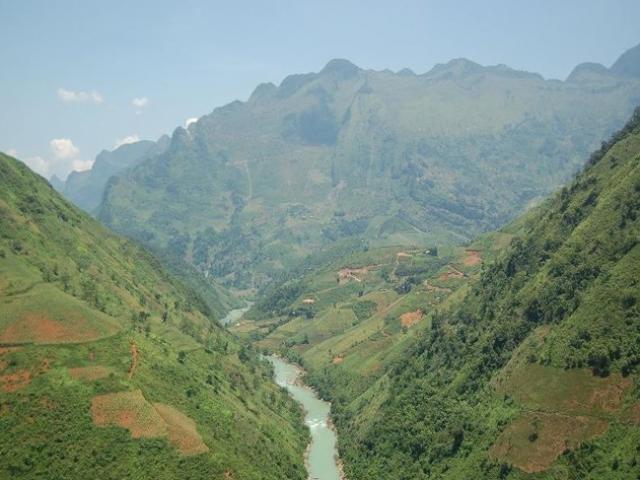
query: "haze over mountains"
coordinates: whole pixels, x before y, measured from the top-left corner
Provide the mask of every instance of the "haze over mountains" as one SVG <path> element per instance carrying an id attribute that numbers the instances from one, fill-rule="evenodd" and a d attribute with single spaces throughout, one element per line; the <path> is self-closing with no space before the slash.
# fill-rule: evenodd
<path id="1" fill-rule="evenodd" d="M 290 60 L 303 51 L 309 61 L 338 50 L 376 64 L 428 58 L 423 45 L 438 45 L 439 52 L 472 51 L 481 59 L 504 55 L 523 65 L 545 56 L 544 71 L 575 46 L 607 59 L 613 46 L 637 37 L 630 0 L 614 11 L 596 0 L 578 5 L 512 6 L 507 2 L 461 8 L 443 2 L 344 4 L 292 2 L 233 4 L 83 4 L 5 3 L 5 63 L 16 70 L 0 79 L 7 114 L 0 139 L 14 154 L 0 154 L 0 479 L 239 480 L 640 480 L 640 44 L 624 53 L 610 66 L 582 62 L 563 80 L 545 79 L 539 74 L 457 58 L 424 72 L 363 69 L 346 59 L 333 59 L 318 71 L 258 85 L 247 100 L 229 103 L 155 141 L 142 140 L 100 152 L 90 170 L 46 181 L 26 166 L 59 173 L 88 164 L 85 154 L 102 138 L 133 140 L 164 125 L 167 117 L 189 117 L 233 81 L 272 75 L 277 65 L 309 65 Z M 542 38 L 538 19 L 549 20 Z M 497 48 L 506 38 L 515 48 Z M 24 153 L 27 166 L 13 156 Z"/>
<path id="2" fill-rule="evenodd" d="M 110 177 L 118 174 L 150 157 L 164 152 L 170 143 L 169 137 L 165 135 L 156 142 L 145 140 L 125 144 L 118 147 L 112 151 L 104 150 L 97 156 L 91 170 L 71 172 L 64 182 L 55 176 L 51 180 L 51 184 L 68 199 L 88 212 L 92 213 L 100 205 L 107 182 Z"/>
<path id="3" fill-rule="evenodd" d="M 363 70 L 345 60 L 332 60 L 320 72 L 289 76 L 278 86 L 266 83 L 257 87 L 247 102 L 237 102 L 218 108 L 187 128 L 177 128 L 166 151 L 149 157 L 109 181 L 97 216 L 112 228 L 174 258 L 188 261 L 202 272 L 238 289 L 262 285 L 278 271 L 288 268 L 312 252 L 327 245 L 357 237 L 366 238 L 373 246 L 389 244 L 422 245 L 468 241 L 480 232 L 495 229 L 555 189 L 579 168 L 589 151 L 623 123 L 640 100 L 639 47 L 625 53 L 610 69 L 594 64 L 582 64 L 563 82 L 500 66 L 485 67 L 463 59 L 453 60 L 419 76 L 408 70 L 397 72 Z"/>

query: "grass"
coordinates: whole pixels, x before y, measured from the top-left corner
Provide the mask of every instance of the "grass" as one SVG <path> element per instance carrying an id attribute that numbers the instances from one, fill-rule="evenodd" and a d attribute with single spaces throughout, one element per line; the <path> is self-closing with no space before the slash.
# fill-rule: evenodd
<path id="1" fill-rule="evenodd" d="M 138 246 L 107 231 L 95 221 L 62 199 L 48 184 L 16 160 L 0 154 L 0 414 L 0 477 L 22 479 L 49 478 L 162 479 L 224 478 L 225 472 L 242 479 L 305 479 L 303 454 L 308 438 L 300 409 L 271 379 L 271 367 L 216 324 L 206 303 L 162 268 L 155 258 Z"/>
<path id="2" fill-rule="evenodd" d="M 255 323 L 254 337 L 274 347 L 285 336 L 292 340 L 280 345 L 281 352 L 305 365 L 309 373 L 307 380 L 334 404 L 332 412 L 340 437 L 339 447 L 347 476 L 354 479 L 439 478 L 539 479 L 582 478 L 635 479 L 638 469 L 640 378 L 638 373 L 640 246 L 638 242 L 640 227 L 640 111 L 625 128 L 591 157 L 586 169 L 556 195 L 497 233 L 485 235 L 466 248 L 439 248 L 437 262 L 418 250 L 400 261 L 393 249 L 367 251 L 338 259 L 272 291 L 256 303 L 249 318 Z M 368 300 L 379 306 L 369 316 L 337 333 L 329 329 L 331 315 Z M 326 287 L 330 273 L 380 263 L 354 293 L 345 290 L 356 282 Z M 422 310 L 425 318 L 411 327 L 402 329 L 401 315 Z M 310 313 L 299 310 L 302 298 L 319 298 Z M 324 328 L 330 338 L 309 334 L 312 325 L 315 330 Z"/>

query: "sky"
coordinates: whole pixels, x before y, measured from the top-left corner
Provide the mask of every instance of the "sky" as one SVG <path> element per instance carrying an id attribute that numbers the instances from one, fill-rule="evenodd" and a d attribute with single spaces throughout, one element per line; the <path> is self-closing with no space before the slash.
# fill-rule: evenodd
<path id="1" fill-rule="evenodd" d="M 16 156 L 47 178 L 54 174 L 64 178 L 70 171 L 88 169 L 99 152 L 136 139 L 154 139 L 235 99 L 246 100 L 257 84 L 268 81 L 278 84 L 287 74 L 319 71 L 331 58 L 347 58 L 362 68 L 399 70 L 407 66 L 419 74 L 453 58 L 464 57 L 484 65 L 505 64 L 518 69 L 540 73 L 547 78 L 565 79 L 575 65 L 588 60 L 610 66 L 624 51 L 640 43 L 640 0 L 510 0 L 424 1 L 286 0 L 182 1 L 0 0 L 0 150 Z"/>

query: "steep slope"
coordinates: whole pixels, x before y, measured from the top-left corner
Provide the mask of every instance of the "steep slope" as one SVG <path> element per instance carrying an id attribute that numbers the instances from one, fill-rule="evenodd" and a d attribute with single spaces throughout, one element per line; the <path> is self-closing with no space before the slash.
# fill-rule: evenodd
<path id="1" fill-rule="evenodd" d="M 270 367 L 208 317 L 208 308 L 200 298 L 168 275 L 148 253 L 129 241 L 112 234 L 85 213 L 67 203 L 46 182 L 16 160 L 0 154 L 0 478 L 214 479 L 306 479 L 302 460 L 307 438 L 299 409 L 271 379 Z"/>
<path id="2" fill-rule="evenodd" d="M 429 312 L 430 328 L 365 393 L 354 397 L 340 380 L 342 364 L 314 371 L 311 378 L 335 402 L 337 423 L 341 436 L 341 451 L 349 478 L 529 478 L 637 478 L 640 437 L 640 392 L 639 375 L 640 315 L 638 311 L 640 262 L 640 109 L 628 125 L 592 157 L 585 171 L 557 195 L 508 229 L 514 237 L 505 252 L 484 267 L 480 279 L 460 301 Z"/>
<path id="3" fill-rule="evenodd" d="M 413 250 L 403 249 L 365 250 L 337 260 L 271 290 L 234 330 L 256 340 L 259 346 L 279 351 L 303 363 L 310 373 L 308 380 L 333 402 L 345 471 L 350 479 L 483 478 L 604 478 L 635 479 L 639 471 L 640 419 L 640 310 L 640 109 L 625 128 L 593 155 L 584 171 L 557 195 L 498 233 L 483 236 L 465 249 Z"/>
<path id="4" fill-rule="evenodd" d="M 168 150 L 115 178 L 107 188 L 99 216 L 106 224 L 159 250 L 163 250 L 236 287 L 259 286 L 306 255 L 343 238 L 364 237 L 375 246 L 466 242 L 482 231 L 497 228 L 570 177 L 581 166 L 583 158 L 627 118 L 640 97 L 640 79 L 607 71 L 589 75 L 577 74 L 568 81 L 545 80 L 537 74 L 515 71 L 505 66 L 485 67 L 459 58 L 421 75 L 363 70 L 345 60 L 331 60 L 321 72 L 286 77 L 280 85 L 261 84 L 246 102 L 235 102 L 216 110 L 185 129 L 175 130 Z"/>
<path id="5" fill-rule="evenodd" d="M 101 202 L 105 187 L 110 177 L 140 163 L 146 158 L 164 152 L 168 146 L 170 139 L 165 135 L 156 142 L 144 140 L 122 145 L 112 151 L 103 150 L 96 158 L 95 162 L 90 170 L 80 172 L 72 171 L 63 183 L 57 178 L 51 180 L 52 185 L 69 200 L 84 210 L 90 213 L 96 209 Z"/>
<path id="6" fill-rule="evenodd" d="M 65 182 L 54 176 L 50 181 L 51 185 L 73 203 L 89 213 L 94 214 L 102 199 L 106 187 L 110 178 L 142 162 L 146 159 L 162 153 L 168 148 L 170 141 L 169 137 L 164 135 L 157 142 L 141 141 L 123 145 L 112 151 L 103 151 L 96 158 L 94 165 L 90 170 L 79 172 L 71 172 Z M 210 278 L 206 278 L 184 259 L 169 255 L 161 250 L 156 250 L 156 254 L 170 272 L 201 297 L 215 316 L 221 319 L 230 310 L 243 304 L 219 284 Z"/>

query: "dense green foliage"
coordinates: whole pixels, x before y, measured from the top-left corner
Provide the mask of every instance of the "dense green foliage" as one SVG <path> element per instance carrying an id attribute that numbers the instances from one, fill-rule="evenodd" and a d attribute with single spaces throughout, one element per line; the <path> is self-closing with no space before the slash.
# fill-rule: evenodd
<path id="1" fill-rule="evenodd" d="M 146 159 L 162 153 L 168 148 L 170 141 L 169 137 L 165 135 L 156 142 L 142 141 L 122 145 L 112 151 L 103 151 L 96 158 L 95 162 L 90 170 L 79 172 L 71 172 L 64 183 L 55 177 L 51 179 L 51 184 L 69 200 L 87 212 L 94 214 L 101 201 L 106 187 L 111 177 L 120 173 L 140 163 Z M 222 318 L 229 309 L 238 306 L 238 302 L 221 287 L 213 281 L 205 279 L 188 263 L 183 259 L 184 251 L 180 249 L 185 240 L 183 236 L 175 235 L 166 249 L 156 249 L 155 254 L 169 271 L 196 292 L 204 301 L 211 312 L 218 318 Z"/>
<path id="2" fill-rule="evenodd" d="M 430 326 L 407 348 L 384 366 L 384 371 L 364 385 L 348 363 L 317 368 L 313 361 L 304 362 L 311 371 L 310 380 L 333 401 L 346 473 L 350 479 L 485 478 L 524 478 L 524 470 L 543 468 L 534 478 L 637 478 L 640 455 L 640 425 L 625 413 L 639 407 L 640 313 L 638 309 L 640 269 L 640 110 L 625 128 L 593 155 L 586 169 L 571 184 L 506 230 L 513 237 L 508 248 L 493 262 L 488 262 L 470 291 L 432 314 Z M 601 433 L 578 436 L 578 447 L 569 441 L 544 463 L 536 464 L 534 458 L 560 440 L 544 433 L 564 421 L 605 422 Z M 532 415 L 537 416 L 522 450 L 500 450 L 507 440 Z M 616 407 L 601 408 L 598 400 L 607 390 L 592 385 L 610 385 L 622 392 Z M 558 436 L 577 434 L 568 427 L 559 427 Z M 549 425 L 544 419 L 555 418 Z"/>
<path id="3" fill-rule="evenodd" d="M 210 317 L 208 305 L 165 271 L 153 257 L 134 243 L 113 234 L 63 199 L 48 184 L 15 159 L 0 154 L 0 478 L 208 479 L 213 478 L 259 479 L 306 479 L 302 456 L 308 437 L 299 407 L 271 380 L 271 366 L 260 360 L 254 350 L 241 344 Z M 165 435 L 136 438 L 125 427 L 95 425 L 95 396 L 115 392 L 134 392 L 143 402 L 119 413 L 123 423 L 135 421 L 137 409 L 144 407 L 153 414 L 156 403 L 167 405 L 193 420 L 207 452 L 184 456 Z"/>
<path id="4" fill-rule="evenodd" d="M 484 67 L 466 60 L 454 60 L 421 75 L 363 70 L 344 60 L 333 60 L 319 73 L 289 76 L 277 87 L 271 84 L 259 86 L 247 102 L 233 102 L 174 132 L 169 148 L 111 180 L 98 216 L 109 226 L 171 256 L 187 261 L 230 286 L 241 288 L 263 285 L 307 256 L 339 240 L 365 238 L 372 246 L 464 243 L 482 232 L 500 227 L 532 203 L 544 197 L 578 170 L 588 152 L 625 121 L 640 94 L 640 78 L 601 67 L 581 67 L 566 81 L 546 80 L 535 74 L 516 71 L 503 66 Z"/>
<path id="5" fill-rule="evenodd" d="M 332 401 L 346 473 L 350 479 L 485 478 L 636 478 L 640 456 L 640 391 L 638 366 L 640 362 L 640 241 L 640 110 L 624 128 L 592 155 L 584 172 L 549 200 L 498 233 L 482 236 L 469 248 L 389 249 L 366 248 L 329 259 L 265 292 L 236 331 L 257 341 L 259 347 L 275 351 L 303 364 L 309 372 L 308 381 Z M 402 316 L 419 320 L 416 311 L 425 314 L 417 323 L 402 327 Z M 479 256 L 485 260 L 480 271 Z"/>

